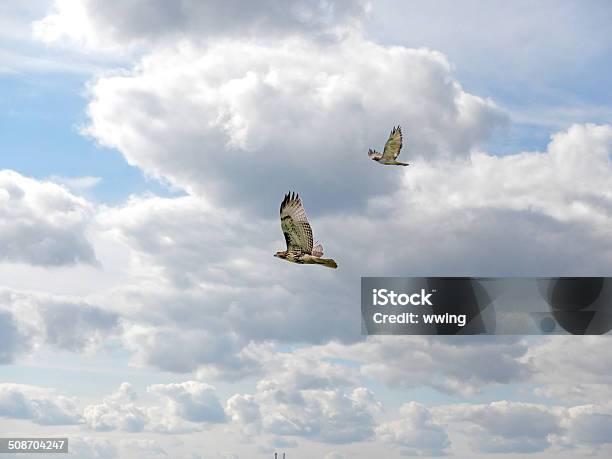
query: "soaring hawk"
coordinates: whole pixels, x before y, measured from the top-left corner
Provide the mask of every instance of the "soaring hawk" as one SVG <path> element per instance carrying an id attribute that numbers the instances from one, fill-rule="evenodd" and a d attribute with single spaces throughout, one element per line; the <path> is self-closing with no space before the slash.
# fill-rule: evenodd
<path id="1" fill-rule="evenodd" d="M 390 165 L 398 165 L 407 166 L 410 164 L 397 161 L 396 160 L 400 153 L 402 146 L 402 135 L 401 128 L 398 126 L 393 128 L 386 143 L 382 154 L 369 148 L 368 156 L 373 160 L 381 164 Z"/>
<path id="2" fill-rule="evenodd" d="M 280 209 L 281 228 L 287 245 L 287 250 L 277 252 L 274 256 L 288 261 L 300 264 L 318 264 L 333 268 L 337 268 L 336 262 L 332 259 L 328 259 L 322 258 L 323 252 L 323 248 L 320 243 L 313 247 L 313 233 L 300 199 L 297 194 L 289 192 L 284 198 L 281 204 Z"/>

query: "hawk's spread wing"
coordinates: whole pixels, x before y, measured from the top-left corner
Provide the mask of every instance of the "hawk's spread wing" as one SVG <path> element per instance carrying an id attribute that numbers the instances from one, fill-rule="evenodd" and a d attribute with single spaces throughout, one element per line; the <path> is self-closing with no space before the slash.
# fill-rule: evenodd
<path id="1" fill-rule="evenodd" d="M 298 195 L 294 193 L 288 193 L 284 198 L 281 204 L 280 210 L 281 226 L 287 245 L 287 251 L 302 253 L 311 254 L 313 247 L 313 234 L 300 199 Z"/>
<path id="2" fill-rule="evenodd" d="M 396 160 L 400 153 L 402 146 L 402 136 L 401 129 L 399 126 L 392 129 L 389 138 L 386 143 L 382 155 L 385 160 Z"/>

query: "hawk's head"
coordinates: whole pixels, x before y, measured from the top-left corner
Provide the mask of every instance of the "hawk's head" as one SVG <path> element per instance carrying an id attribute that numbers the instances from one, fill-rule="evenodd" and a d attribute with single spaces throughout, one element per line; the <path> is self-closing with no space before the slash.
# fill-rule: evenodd
<path id="1" fill-rule="evenodd" d="M 379 161 L 380 161 L 383 155 L 380 153 L 371 149 L 369 149 L 368 152 L 368 156 L 373 160 L 378 162 Z"/>
<path id="2" fill-rule="evenodd" d="M 288 252 L 286 251 L 280 251 L 276 253 L 275 252 L 274 256 L 282 259 L 286 259 L 288 254 Z"/>

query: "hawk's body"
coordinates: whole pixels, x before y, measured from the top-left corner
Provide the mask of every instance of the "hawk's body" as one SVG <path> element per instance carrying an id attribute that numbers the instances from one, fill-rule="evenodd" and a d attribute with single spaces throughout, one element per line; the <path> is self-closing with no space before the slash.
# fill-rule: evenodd
<path id="1" fill-rule="evenodd" d="M 327 259 L 321 258 L 323 254 L 323 247 L 319 244 L 313 247 L 313 234 L 300 199 L 298 195 L 293 193 L 288 193 L 284 198 L 281 204 L 280 210 L 281 226 L 287 247 L 286 251 L 277 252 L 274 256 L 299 264 L 321 264 L 327 267 L 336 268 L 338 264 L 332 259 Z"/>
<path id="2" fill-rule="evenodd" d="M 400 126 L 393 128 L 387 141 L 384 147 L 383 154 L 371 149 L 368 151 L 368 155 L 372 160 L 385 165 L 397 165 L 408 166 L 408 163 L 400 162 L 396 160 L 400 153 L 402 146 L 402 136 L 401 130 Z"/>

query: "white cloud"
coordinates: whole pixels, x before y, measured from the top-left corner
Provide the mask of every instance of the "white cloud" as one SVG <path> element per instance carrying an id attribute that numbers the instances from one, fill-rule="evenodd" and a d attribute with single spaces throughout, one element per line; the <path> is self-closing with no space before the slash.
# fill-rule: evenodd
<path id="1" fill-rule="evenodd" d="M 81 459 L 116 459 L 119 453 L 117 449 L 117 445 L 111 440 L 103 438 L 84 436 L 82 437 L 77 436 L 69 438 L 69 446 L 70 454 Z"/>
<path id="2" fill-rule="evenodd" d="M 148 391 L 155 394 L 166 398 L 172 412 L 179 417 L 188 421 L 196 423 L 221 423 L 226 422 L 226 418 L 225 413 L 215 393 L 215 388 L 207 384 L 196 381 L 187 381 L 182 383 L 165 384 L 158 384 L 149 386 Z"/>
<path id="3" fill-rule="evenodd" d="M 400 191 L 386 199 L 373 199 L 367 211 L 359 215 L 343 216 L 343 227 L 331 219 L 324 228 L 327 232 L 332 231 L 333 252 L 351 255 L 346 262 L 359 266 L 365 257 L 368 261 L 367 269 L 378 274 L 399 274 L 408 271 L 425 275 L 484 275 L 488 276 L 587 275 L 608 273 L 612 251 L 612 241 L 606 228 L 610 225 L 612 163 L 609 158 L 612 151 L 612 125 L 574 125 L 566 131 L 554 134 L 546 152 L 527 152 L 500 157 L 475 152 L 468 161 L 451 161 L 421 162 L 405 174 Z M 374 249 L 362 241 L 377 241 Z M 385 228 L 384 237 L 380 237 L 380 228 Z M 348 226 L 354 229 L 349 232 L 343 230 Z M 581 239 L 580 246 L 572 242 Z"/>
<path id="4" fill-rule="evenodd" d="M 363 211 L 311 218 L 315 229 L 331 236 L 326 250 L 338 258 L 342 271 L 308 270 L 282 264 L 270 256 L 282 241 L 276 218 L 241 217 L 234 209 L 220 209 L 198 197 L 133 199 L 123 208 L 106 210 L 98 219 L 132 248 L 134 256 L 150 280 L 125 287 L 113 293 L 113 304 L 128 320 L 124 340 L 127 347 L 136 351 L 139 362 L 182 373 L 200 368 L 203 374 L 235 377 L 258 372 L 262 356 L 248 353 L 246 346 L 265 340 L 323 343 L 331 339 L 354 340 L 358 322 L 349 305 L 358 303 L 358 290 L 351 280 L 367 273 L 402 274 L 407 268 L 420 274 L 444 275 L 591 274 L 609 266 L 611 241 L 606 229 L 611 222 L 606 210 L 611 204 L 609 158 L 612 126 L 578 125 L 554 136 L 546 152 L 529 152 L 502 157 L 474 153 L 469 160 L 422 162 L 407 175 L 396 194 L 386 200 L 372 200 Z M 440 390 L 468 395 L 488 385 L 523 381 L 536 369 L 525 357 L 527 343 L 515 338 L 429 340 L 415 337 L 389 342 L 376 338 L 338 352 L 361 361 L 361 373 L 399 387 L 427 385 Z M 417 372 L 402 362 L 403 356 L 422 361 Z M 408 355 L 397 351 L 405 340 L 414 351 Z M 178 357 L 173 351 L 177 346 L 185 351 Z M 380 238 L 380 229 L 385 228 L 385 238 Z M 513 223 L 512 233 L 504 230 Z M 376 241 L 376 247 L 363 241 Z M 580 247 L 571 242 L 580 239 Z"/>
<path id="5" fill-rule="evenodd" d="M 437 337 L 395 336 L 393 337 L 371 337 L 362 342 L 350 345 L 341 345 L 337 343 L 330 343 L 317 349 L 319 354 L 332 358 L 341 358 L 358 364 L 362 375 L 385 383 L 392 387 L 407 389 L 425 385 L 443 392 L 468 396 L 473 395 L 488 386 L 506 384 L 523 381 L 528 378 L 532 371 L 529 365 L 521 360 L 528 348 L 527 343 L 518 337 L 485 336 L 457 337 Z"/>
<path id="6" fill-rule="evenodd" d="M 135 353 L 136 361 L 166 370 L 234 378 L 261 373 L 273 360 L 262 362 L 261 341 L 325 343 L 331 339 L 354 341 L 358 318 L 350 312 L 359 295 L 350 280 L 367 273 L 398 274 L 407 270 L 421 274 L 547 274 L 563 265 L 569 274 L 588 273 L 610 265 L 607 209 L 610 204 L 610 126 L 578 125 L 555 135 L 546 152 L 525 152 L 500 158 L 476 150 L 506 118 L 493 102 L 465 92 L 454 78 L 446 57 L 433 51 L 381 46 L 354 35 L 332 42 L 310 40 L 304 35 L 286 40 L 282 46 L 264 41 L 248 42 L 233 36 L 203 46 L 189 34 L 181 44 L 173 43 L 173 15 L 162 26 L 168 45 L 153 50 L 129 72 L 98 78 L 91 86 L 89 133 L 103 144 L 117 147 L 130 163 L 189 192 L 189 196 L 175 199 L 134 198 L 121 208 L 103 210 L 97 221 L 131 247 L 132 259 L 146 280 L 117 289 L 105 302 L 125 317 L 124 345 Z M 441 391 L 469 395 L 486 387 L 527 380 L 534 369 L 524 357 L 528 345 L 518 339 L 499 339 L 469 344 L 448 340 L 407 339 L 411 358 L 421 362 L 420 371 L 405 371 L 404 353 L 378 339 L 345 348 L 340 354 L 359 362 L 361 375 L 379 379 L 394 387 L 429 386 Z M 289 187 L 302 191 L 316 234 L 324 234 L 327 253 L 339 259 L 342 272 L 297 271 L 269 257 L 282 240 L 273 208 Z M 381 146 L 391 124 L 401 122 L 406 136 L 404 155 L 412 157 L 413 165 L 404 171 L 377 168 L 363 156 L 369 146 Z M 312 381 L 317 390 L 331 390 L 338 379 L 326 386 L 313 365 L 294 373 L 300 381 Z M 126 42 L 141 40 L 148 32 L 120 24 L 114 32 Z M 90 2 L 82 7 L 88 20 L 103 20 L 108 11 L 90 9 Z M 103 30 L 97 25 L 85 24 L 90 32 Z M 571 242 L 581 238 L 586 251 Z M 135 4 L 129 4 L 124 11 L 128 18 Z"/>
<path id="7" fill-rule="evenodd" d="M 90 305 L 56 301 L 51 301 L 42 306 L 40 313 L 45 322 L 46 343 L 61 349 L 76 351 L 91 348 L 103 343 L 105 339 L 114 334 L 118 334 L 120 330 L 118 315 Z"/>
<path id="8" fill-rule="evenodd" d="M 0 75 L 11 77 L 17 77 L 23 84 L 27 81 L 28 87 L 38 93 L 46 83 L 41 83 L 31 78 L 32 74 L 43 73 L 49 73 L 53 74 L 78 72 L 82 76 L 88 76 L 102 68 L 93 60 L 81 53 L 66 53 L 61 50 L 55 50 L 33 38 L 31 22 L 44 15 L 49 6 L 47 0 L 36 0 L 31 2 L 12 2 L 0 4 Z M 15 113 L 23 108 L 15 106 L 11 109 L 9 101 L 7 113 Z"/>
<path id="9" fill-rule="evenodd" d="M 567 400 L 576 400 L 588 403 L 594 400 L 608 400 L 612 395 L 612 357 L 608 351 L 611 342 L 608 336 L 557 336 L 540 340 L 531 345 L 524 358 L 531 365 L 535 372 L 533 379 L 538 385 L 535 392 L 540 395 Z"/>
<path id="10" fill-rule="evenodd" d="M 79 191 L 86 190 L 92 188 L 96 186 L 102 181 L 101 177 L 90 176 L 70 177 L 66 177 L 53 175 L 49 177 L 50 181 L 63 185 L 74 191 Z"/>
<path id="11" fill-rule="evenodd" d="M 49 182 L 40 182 L 9 170 L 1 170 L 0 175 L 0 240 L 5 241 L 0 247 L 0 261 L 13 261 L 46 266 L 55 266 L 79 263 L 96 264 L 95 254 L 86 234 L 86 227 L 92 217 L 93 209 L 88 202 L 69 193 L 65 188 Z"/>
<path id="12" fill-rule="evenodd" d="M 338 0 L 295 0 L 285 1 L 275 0 L 260 4 L 238 0 L 222 2 L 207 2 L 184 0 L 169 3 L 162 1 L 112 1 L 86 0 L 78 2 L 67 0 L 56 0 L 50 13 L 44 18 L 33 23 L 35 37 L 47 43 L 58 42 L 77 46 L 90 50 L 107 52 L 159 45 L 171 40 L 179 40 L 186 37 L 195 40 L 233 36 L 256 38 L 269 37 L 275 38 L 281 35 L 308 35 L 315 38 L 331 39 L 358 27 L 366 11 L 366 3 L 362 1 Z"/>
<path id="13" fill-rule="evenodd" d="M 81 417 L 78 412 L 75 400 L 64 396 L 55 394 L 54 390 L 50 389 L 27 385 L 7 383 L 1 383 L 0 388 L 0 417 L 28 420 L 41 425 L 65 425 L 78 424 L 82 422 Z"/>
<path id="14" fill-rule="evenodd" d="M 546 450 L 550 447 L 553 436 L 562 432 L 559 415 L 555 410 L 545 406 L 528 403 L 500 401 L 485 405 L 471 404 L 462 404 L 437 409 L 448 422 L 461 423 L 466 423 L 467 427 L 464 433 L 468 434 L 470 442 L 475 450 L 487 453 L 532 453 Z"/>
<path id="15" fill-rule="evenodd" d="M 391 445 L 401 448 L 403 455 L 420 456 L 438 456 L 447 454 L 446 449 L 450 447 L 450 441 L 444 428 L 434 420 L 428 409 L 416 402 L 410 402 L 400 407 L 401 419 L 383 423 L 376 428 L 376 433 L 380 440 Z"/>
<path id="16" fill-rule="evenodd" d="M 338 452 L 333 451 L 326 454 L 323 459 L 346 459 L 346 456 Z"/>
<path id="17" fill-rule="evenodd" d="M 272 445 L 277 448 L 296 448 L 298 445 L 297 441 L 289 439 L 282 437 L 277 437 L 272 440 Z"/>
<path id="18" fill-rule="evenodd" d="M 10 171 L 0 174 L 0 240 L 12 243 L 0 247 L 0 260 L 46 266 L 97 263 L 89 233 L 117 238 L 124 250 L 126 279 L 112 290 L 78 299 L 3 292 L 0 308 L 0 362 L 9 362 L 32 348 L 75 350 L 92 349 L 117 332 L 135 362 L 174 372 L 195 372 L 198 379 L 259 377 L 256 389 L 231 396 L 224 407 L 211 386 L 198 381 L 152 385 L 142 400 L 128 386 L 82 409 L 83 428 L 112 435 L 173 434 L 196 435 L 225 429 L 246 437 L 265 437 L 266 444 L 351 444 L 397 447 L 399 454 L 435 455 L 450 452 L 449 433 L 467 435 L 474 449 L 483 452 L 538 452 L 560 447 L 605 445 L 610 412 L 594 405 L 556 407 L 510 402 L 430 408 L 412 402 L 403 406 L 397 418 L 378 423 L 381 405 L 369 387 L 372 380 L 400 390 L 424 387 L 466 397 L 493 387 L 514 391 L 517 383 L 537 383 L 539 394 L 559 396 L 577 374 L 573 396 L 590 401 L 610 395 L 605 343 L 592 341 L 581 347 L 557 340 L 527 340 L 511 337 L 452 339 L 416 337 L 371 338 L 361 341 L 355 304 L 359 303 L 358 276 L 370 274 L 474 275 L 607 273 L 612 256 L 610 235 L 612 126 L 576 125 L 554 135 L 545 152 L 524 152 L 497 158 L 479 148 L 508 117 L 492 101 L 466 92 L 455 78 L 451 63 L 438 51 L 375 44 L 357 33 L 365 9 L 361 2 L 272 2 L 239 16 L 224 13 L 238 3 L 184 2 L 55 2 L 54 12 L 34 26 L 39 37 L 49 43 L 68 39 L 85 50 L 126 52 L 150 50 L 133 68 L 99 76 L 90 84 L 87 133 L 100 143 L 117 148 L 131 165 L 188 192 L 181 198 L 133 197 L 122 206 L 97 208 L 55 183 L 33 181 Z M 337 272 L 283 264 L 270 255 L 283 244 L 276 212 L 282 194 L 290 188 L 301 192 L 315 231 L 340 266 Z M 5 411 L 39 423 L 82 418 L 63 398 L 12 387 L 5 399 Z M 377 167 L 364 156 L 369 147 L 381 147 L 391 126 L 400 123 L 405 133 L 404 156 L 413 164 L 403 170 Z M 115 445 L 100 439 L 82 444 L 82 457 L 163 456 L 165 450 L 153 442 Z M 54 178 L 69 187 L 95 185 L 95 177 L 75 182 Z M 32 400 L 49 399 L 42 415 Z M 304 348 L 285 350 L 286 345 L 297 343 Z"/>
<path id="19" fill-rule="evenodd" d="M 196 381 L 187 381 L 180 383 L 154 384 L 147 387 L 147 397 L 140 397 L 129 383 L 122 383 L 119 389 L 98 403 L 89 404 L 84 408 L 83 417 L 88 427 L 94 431 L 104 432 L 119 431 L 134 433 L 149 432 L 164 434 L 186 434 L 201 431 L 204 427 L 226 422 L 227 418 L 212 386 Z"/>
<path id="20" fill-rule="evenodd" d="M 194 370 L 200 365 L 209 364 L 224 367 L 234 367 L 233 363 L 240 363 L 240 359 L 236 361 L 235 354 L 239 352 L 241 340 L 223 332 L 215 333 L 205 330 L 181 330 L 173 324 L 156 326 L 128 325 L 123 336 L 124 346 L 135 354 L 135 363 L 149 365 L 168 371 L 184 373 Z M 182 349 L 183 353 L 176 356 L 176 349 Z"/>
<path id="21" fill-rule="evenodd" d="M 70 436 L 69 443 L 69 456 L 81 459 L 132 459 L 136 458 L 151 459 L 168 458 L 170 456 L 156 440 L 136 438 L 127 438 L 119 439 L 111 437 L 92 436 L 75 436 Z M 198 456 L 184 456 L 173 455 L 173 457 L 184 459 L 202 459 Z"/>
<path id="22" fill-rule="evenodd" d="M 240 433 L 247 438 L 269 434 L 282 437 L 284 442 L 291 441 L 288 437 L 303 437 L 327 443 L 349 443 L 367 440 L 374 436 L 375 416 L 382 409 L 373 392 L 359 385 L 356 376 L 348 366 L 327 362 L 308 348 L 287 352 L 277 352 L 273 348 L 260 351 L 263 378 L 259 380 L 254 394 L 236 394 L 227 400 L 226 413 Z"/>
<path id="23" fill-rule="evenodd" d="M 0 310 L 0 364 L 12 363 L 16 355 L 26 350 L 29 346 L 29 340 L 27 334 L 23 333 L 18 327 L 17 322 L 10 311 Z"/>
<path id="24" fill-rule="evenodd" d="M 77 352 L 92 351 L 104 343 L 107 338 L 119 335 L 121 330 L 118 315 L 77 298 L 29 292 L 0 288 L 0 327 L 6 328 L 3 337 L 5 344 L 4 351 L 5 355 L 4 360 L 10 361 L 17 353 L 47 347 Z"/>
<path id="25" fill-rule="evenodd" d="M 567 433 L 561 440 L 566 446 L 571 448 L 576 445 L 586 445 L 594 447 L 612 443 L 612 438 L 609 433 L 612 432 L 612 406 L 608 403 L 598 405 L 585 405 L 572 407 L 567 410 L 567 417 L 562 421 L 562 425 L 567 429 Z"/>
<path id="26" fill-rule="evenodd" d="M 257 399 L 262 413 L 262 422 L 264 430 L 279 435 L 308 437 L 327 443 L 349 443 L 367 440 L 373 437 L 375 424 L 373 416 L 380 408 L 371 391 L 363 387 L 358 387 L 346 393 L 338 389 L 330 390 L 319 389 L 298 391 L 285 388 L 272 380 L 263 380 L 258 383 Z"/>
<path id="27" fill-rule="evenodd" d="M 258 406 L 253 396 L 248 394 L 246 395 L 236 394 L 227 401 L 226 411 L 234 422 L 250 423 L 254 423 L 259 421 L 261 417 L 261 414 Z"/>
<path id="28" fill-rule="evenodd" d="M 528 152 L 500 157 L 481 153 L 473 155 L 469 163 L 428 164 L 418 168 L 405 180 L 406 194 L 424 187 L 425 183 L 435 181 L 439 186 L 428 188 L 412 197 L 413 203 L 422 208 L 430 207 L 431 202 L 437 202 L 436 212 L 447 213 L 459 209 L 489 209 L 528 212 L 542 215 L 563 223 L 586 223 L 597 227 L 608 222 L 608 206 L 612 196 L 609 192 L 612 144 L 612 125 L 572 125 L 565 131 L 553 134 L 546 153 Z M 597 233 L 591 236 L 604 236 Z"/>
<path id="29" fill-rule="evenodd" d="M 608 402 L 598 405 L 580 405 L 567 407 L 538 405 L 533 403 L 499 401 L 486 404 L 462 404 L 436 407 L 432 410 L 436 418 L 447 424 L 452 431 L 466 436 L 473 449 L 483 453 L 519 453 L 523 454 L 555 450 L 559 452 L 572 451 L 587 455 L 593 455 L 600 449 L 611 442 L 609 434 L 612 423 L 612 412 Z"/>
<path id="30" fill-rule="evenodd" d="M 259 367 L 259 357 L 249 343 L 276 340 L 287 342 L 299 341 L 322 342 L 331 337 L 350 339 L 360 320 L 348 307 L 350 300 L 343 292 L 349 287 L 338 285 L 337 280 L 331 273 L 313 269 L 307 274 L 309 282 L 297 277 L 271 256 L 283 241 L 277 220 L 245 220 L 236 212 L 213 208 L 194 196 L 172 199 L 152 198 L 133 199 L 120 209 L 107 209 L 97 217 L 101 228 L 116 235 L 128 247 L 134 270 L 140 272 L 142 281 L 116 288 L 110 297 L 101 294 L 99 301 L 122 315 L 125 320 L 124 342 L 128 348 L 136 351 L 136 361 L 172 371 L 187 372 L 207 364 L 209 374 L 233 377 L 251 373 Z M 321 288 L 313 291 L 309 283 L 316 283 Z M 184 350 L 179 356 L 173 351 L 178 347 Z"/>
<path id="31" fill-rule="evenodd" d="M 243 207 L 255 203 L 268 215 L 271 207 L 288 188 L 307 193 L 315 211 L 332 208 L 347 210 L 375 195 L 387 192 L 399 185 L 400 172 L 374 167 L 365 154 L 369 147 L 382 147 L 393 124 L 401 123 L 405 134 L 405 155 L 415 157 L 465 157 L 492 133 L 493 129 L 505 121 L 505 116 L 493 102 L 465 92 L 452 76 L 450 65 L 444 56 L 434 51 L 380 46 L 356 37 L 341 42 L 321 45 L 297 38 L 270 45 L 233 40 L 219 42 L 203 47 L 188 43 L 150 53 L 131 72 L 98 78 L 91 86 L 91 99 L 88 109 L 91 125 L 85 130 L 102 144 L 117 148 L 129 163 L 190 192 L 213 197 L 216 203 Z"/>
<path id="32" fill-rule="evenodd" d="M 423 0 L 411 0 L 399 3 L 392 0 L 376 1 L 368 25 L 369 35 L 385 42 L 406 42 L 443 51 L 462 67 L 462 71 L 481 86 L 492 88 L 501 93 L 522 91 L 530 95 L 530 91 L 545 92 L 548 105 L 564 96 L 557 94 L 555 98 L 550 96 L 552 90 L 557 88 L 569 78 L 584 81 L 583 71 L 587 68 L 593 69 L 593 60 L 604 56 L 608 48 L 604 39 L 611 31 L 609 10 L 604 2 L 597 2 L 586 8 L 577 0 L 545 0 L 535 4 L 526 0 L 520 0 L 510 3 L 499 1 L 471 1 L 460 4 L 451 0 L 441 0 L 434 4 Z M 512 88 L 506 87 L 503 92 L 497 89 L 502 85 L 507 85 L 513 80 Z M 540 33 L 545 23 L 547 34 Z M 567 75 L 557 75 L 564 70 Z M 521 46 L 528 41 L 529 47 Z M 577 91 L 570 91 L 575 96 Z"/>
<path id="33" fill-rule="evenodd" d="M 148 417 L 144 409 L 135 405 L 134 401 L 136 400 L 137 396 L 129 383 L 123 383 L 117 391 L 104 399 L 100 404 L 94 404 L 86 406 L 84 410 L 83 416 L 87 424 L 92 430 L 99 431 L 105 431 L 120 430 L 128 432 L 139 432 L 143 430 L 148 421 Z"/>
<path id="34" fill-rule="evenodd" d="M 165 459 L 173 456 L 166 451 L 159 443 L 158 441 L 150 439 L 125 439 L 121 441 L 120 445 L 122 452 L 122 457 L 129 458 L 137 456 L 149 459 L 156 459 L 160 458 Z M 191 456 L 185 459 L 198 459 L 198 456 Z"/>
<path id="35" fill-rule="evenodd" d="M 328 362 L 316 349 L 308 348 L 297 349 L 291 352 L 279 352 L 273 347 L 265 347 L 258 350 L 262 378 L 258 381 L 256 391 L 252 394 L 236 394 L 227 400 L 226 412 L 233 424 L 246 439 L 267 434 L 282 436 L 284 442 L 291 441 L 288 437 L 303 437 L 326 443 L 352 443 L 370 439 L 374 436 L 375 416 L 382 409 L 373 392 L 364 387 L 360 387 L 356 371 L 343 364 Z"/>

